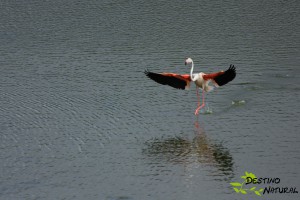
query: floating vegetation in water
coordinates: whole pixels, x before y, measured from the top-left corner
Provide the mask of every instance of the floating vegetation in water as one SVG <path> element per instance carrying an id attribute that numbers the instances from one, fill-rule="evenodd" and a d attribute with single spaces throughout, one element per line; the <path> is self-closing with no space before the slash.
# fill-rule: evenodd
<path id="1" fill-rule="evenodd" d="M 238 106 L 243 105 L 247 102 L 244 100 L 234 100 L 233 102 L 232 100 L 232 105 Z"/>

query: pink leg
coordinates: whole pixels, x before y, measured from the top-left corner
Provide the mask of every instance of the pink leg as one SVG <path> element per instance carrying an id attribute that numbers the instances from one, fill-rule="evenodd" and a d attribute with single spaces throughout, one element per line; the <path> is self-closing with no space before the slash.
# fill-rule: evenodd
<path id="1" fill-rule="evenodd" d="M 201 106 L 200 105 L 200 102 L 199 89 L 200 88 L 196 87 L 197 95 L 198 103 L 197 107 Z"/>
<path id="2" fill-rule="evenodd" d="M 203 89 L 202 94 L 202 104 L 203 105 L 199 106 L 200 105 L 200 101 L 199 100 L 198 107 L 195 111 L 195 115 L 198 115 L 201 108 L 203 108 L 205 105 L 205 95 L 204 97 L 205 94 Z"/>

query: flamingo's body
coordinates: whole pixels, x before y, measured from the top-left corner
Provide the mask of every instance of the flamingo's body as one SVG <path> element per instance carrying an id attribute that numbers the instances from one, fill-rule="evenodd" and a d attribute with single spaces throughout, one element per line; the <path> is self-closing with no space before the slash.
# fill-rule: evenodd
<path id="1" fill-rule="evenodd" d="M 183 74 L 183 75 L 172 73 L 156 73 L 145 71 L 145 73 L 148 77 L 157 82 L 164 85 L 168 85 L 175 88 L 180 89 L 189 89 L 191 81 L 195 82 L 196 86 L 198 101 L 198 106 L 195 112 L 196 116 L 199 112 L 199 110 L 205 106 L 204 92 L 209 92 L 214 88 L 208 83 L 212 82 L 214 86 L 218 87 L 226 84 L 234 79 L 236 75 L 236 73 L 234 65 L 230 65 L 230 67 L 225 71 L 221 71 L 216 73 L 206 74 L 202 72 L 198 73 L 193 73 L 194 65 L 192 58 L 187 58 L 184 64 L 191 64 L 191 69 L 190 74 Z M 201 88 L 203 92 L 202 95 L 202 105 L 200 105 L 200 98 L 198 89 Z"/>

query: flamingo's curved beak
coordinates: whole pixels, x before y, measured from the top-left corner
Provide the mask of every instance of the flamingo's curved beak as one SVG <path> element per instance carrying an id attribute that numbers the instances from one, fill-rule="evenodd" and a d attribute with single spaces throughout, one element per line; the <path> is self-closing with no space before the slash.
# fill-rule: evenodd
<path id="1" fill-rule="evenodd" d="M 187 62 L 185 62 L 185 65 L 187 65 Z"/>

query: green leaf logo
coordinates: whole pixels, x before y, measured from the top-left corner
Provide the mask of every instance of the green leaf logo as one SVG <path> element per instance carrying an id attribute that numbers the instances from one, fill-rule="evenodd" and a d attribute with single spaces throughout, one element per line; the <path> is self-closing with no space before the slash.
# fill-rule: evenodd
<path id="1" fill-rule="evenodd" d="M 256 179 L 257 179 L 256 175 L 250 172 L 250 173 L 246 171 L 245 170 L 245 174 L 242 176 L 240 177 L 244 180 L 243 181 L 242 183 L 238 182 L 233 182 L 229 183 L 233 186 L 233 189 L 236 193 L 247 194 L 250 192 L 252 192 L 257 195 L 260 196 L 261 196 L 261 191 L 262 193 L 263 189 L 258 189 L 255 187 L 251 187 L 250 189 L 244 188 L 244 184 L 247 183 L 248 183 L 249 179 L 247 178 Z"/>
<path id="2" fill-rule="evenodd" d="M 232 186 L 242 186 L 242 184 L 238 182 L 234 182 L 230 183 Z"/>

